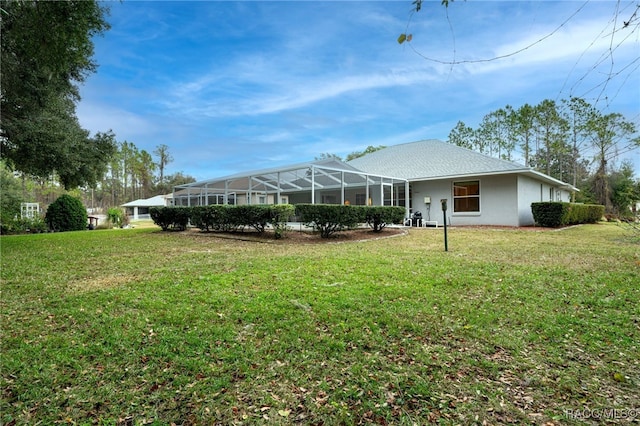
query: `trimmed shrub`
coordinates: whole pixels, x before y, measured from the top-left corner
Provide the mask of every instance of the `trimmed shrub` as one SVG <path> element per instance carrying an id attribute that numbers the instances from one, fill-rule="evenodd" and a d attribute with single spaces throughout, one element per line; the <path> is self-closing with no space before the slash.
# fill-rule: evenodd
<path id="1" fill-rule="evenodd" d="M 44 221 L 42 217 L 39 216 L 32 219 L 30 218 L 19 218 L 9 221 L 6 226 L 1 233 L 39 233 L 46 232 L 48 229 L 47 223 Z"/>
<path id="2" fill-rule="evenodd" d="M 295 213 L 295 206 L 288 204 L 279 204 L 270 206 L 270 217 L 269 221 L 274 230 L 274 235 L 275 239 L 280 239 L 284 237 L 289 228 L 286 224 Z"/>
<path id="3" fill-rule="evenodd" d="M 548 227 L 556 227 L 586 223 L 595 223 L 601 219 L 604 214 L 604 206 L 591 204 L 579 204 L 563 202 L 540 202 L 536 203 L 532 203 L 532 214 L 537 225 Z"/>
<path id="4" fill-rule="evenodd" d="M 355 228 L 359 222 L 364 222 L 363 217 L 364 210 L 359 208 L 358 206 L 354 207 L 348 205 L 326 204 L 298 204 L 296 207 L 296 214 L 305 225 L 313 227 L 313 229 L 319 232 L 322 238 L 328 238 L 333 234 L 342 230 Z"/>
<path id="5" fill-rule="evenodd" d="M 45 220 L 50 230 L 62 232 L 67 231 L 83 230 L 87 228 L 87 212 L 80 199 L 67 194 L 63 194 L 51 204 L 49 206 L 46 213 Z"/>
<path id="6" fill-rule="evenodd" d="M 364 209 L 364 219 L 368 226 L 372 228 L 373 232 L 380 232 L 389 224 L 402 223 L 404 219 L 406 211 L 404 207 L 394 206 L 362 206 L 364 207 L 358 207 Z"/>
<path id="7" fill-rule="evenodd" d="M 229 213 L 230 206 L 226 205 L 208 205 L 206 206 L 197 206 L 191 208 L 191 223 L 199 228 L 203 231 L 208 232 L 213 230 L 218 231 L 226 231 L 231 229 L 230 211 Z"/>
<path id="8" fill-rule="evenodd" d="M 233 207 L 232 222 L 239 228 L 243 228 L 247 226 L 254 228 L 258 233 L 262 233 L 265 231 L 267 224 L 271 218 L 270 206 L 266 205 L 240 205 Z"/>
<path id="9" fill-rule="evenodd" d="M 185 230 L 189 222 L 191 208 L 187 207 L 151 207 L 149 210 L 150 215 L 155 224 L 161 227 L 163 231 L 174 230 L 182 231 Z"/>
<path id="10" fill-rule="evenodd" d="M 248 227 L 255 229 L 258 233 L 263 233 L 269 224 L 273 227 L 276 239 L 282 238 L 287 230 L 286 223 L 295 212 L 294 206 L 290 205 L 242 205 L 238 206 L 224 205 L 209 205 L 207 206 L 199 206 L 191 208 L 191 223 L 206 232 L 211 231 L 234 231 Z"/>
<path id="11" fill-rule="evenodd" d="M 107 210 L 107 217 L 110 222 L 111 222 L 112 226 L 120 227 L 123 225 L 125 217 L 124 211 L 120 208 L 116 207 L 112 207 Z"/>

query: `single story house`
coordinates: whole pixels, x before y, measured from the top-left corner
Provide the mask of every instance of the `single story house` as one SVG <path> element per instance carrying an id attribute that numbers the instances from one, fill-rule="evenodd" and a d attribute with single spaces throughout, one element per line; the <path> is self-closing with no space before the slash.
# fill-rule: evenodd
<path id="1" fill-rule="evenodd" d="M 405 207 L 407 218 L 419 211 L 424 220 L 443 222 L 442 199 L 447 201 L 446 219 L 449 225 L 482 225 L 525 226 L 534 224 L 530 203 L 540 201 L 570 201 L 571 195 L 577 188 L 520 164 L 495 158 L 441 141 L 433 139 L 391 146 L 347 162 L 336 159 L 329 159 L 264 170 L 253 171 L 176 186 L 173 195 L 175 205 L 241 204 L 314 203 L 365 205 L 393 205 Z"/>
<path id="2" fill-rule="evenodd" d="M 163 207 L 172 205 L 172 194 L 168 194 L 166 195 L 159 195 L 146 199 L 139 199 L 123 204 L 121 207 L 125 208 L 125 212 L 132 220 L 145 219 L 150 219 L 149 210 L 150 207 Z"/>

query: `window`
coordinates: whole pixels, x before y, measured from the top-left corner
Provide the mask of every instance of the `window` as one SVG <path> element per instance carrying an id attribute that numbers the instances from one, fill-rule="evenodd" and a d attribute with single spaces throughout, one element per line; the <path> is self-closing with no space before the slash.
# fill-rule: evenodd
<path id="1" fill-rule="evenodd" d="M 465 181 L 461 182 L 453 182 L 453 198 L 454 204 L 453 213 L 474 212 L 480 212 L 480 186 L 479 181 Z"/>

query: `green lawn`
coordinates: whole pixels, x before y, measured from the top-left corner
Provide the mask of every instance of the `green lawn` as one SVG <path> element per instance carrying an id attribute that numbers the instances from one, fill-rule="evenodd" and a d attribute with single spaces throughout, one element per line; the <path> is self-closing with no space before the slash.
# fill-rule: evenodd
<path id="1" fill-rule="evenodd" d="M 597 224 L 556 231 L 449 229 L 449 252 L 444 252 L 442 230 L 412 229 L 409 235 L 365 242 L 319 244 L 237 241 L 196 233 L 163 233 L 153 228 L 1 237 L 2 295 L 0 305 L 2 340 L 0 415 L 4 424 L 264 424 L 545 424 L 597 424 L 596 415 L 624 424 L 640 407 L 640 243 L 617 225 Z"/>

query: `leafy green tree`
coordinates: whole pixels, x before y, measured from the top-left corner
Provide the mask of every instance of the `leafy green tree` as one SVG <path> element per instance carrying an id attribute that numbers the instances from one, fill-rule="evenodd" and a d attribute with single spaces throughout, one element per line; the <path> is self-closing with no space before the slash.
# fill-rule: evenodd
<path id="1" fill-rule="evenodd" d="M 640 145 L 640 137 L 636 136 L 637 129 L 633 123 L 628 121 L 619 113 L 605 114 L 607 115 L 598 114 L 594 115 L 588 122 L 588 127 L 592 148 L 595 153 L 595 161 L 597 165 L 597 169 L 594 182 L 594 193 L 599 203 L 605 206 L 607 212 L 613 212 L 613 205 L 611 199 L 611 190 L 607 177 L 609 170 L 609 165 L 618 155 L 621 149 L 626 150 L 637 149 Z"/>
<path id="2" fill-rule="evenodd" d="M 45 220 L 51 230 L 62 232 L 87 229 L 87 212 L 80 199 L 67 194 L 63 194 L 49 206 L 46 213 Z"/>
<path id="3" fill-rule="evenodd" d="M 342 159 L 341 157 L 336 154 L 330 153 L 321 153 L 320 155 L 315 157 L 315 160 L 319 160 L 336 159 L 341 161 Z"/>
<path id="4" fill-rule="evenodd" d="M 55 172 L 64 186 L 70 188 L 87 183 L 92 185 L 112 150 L 101 137 L 90 138 L 88 132 L 80 127 L 75 114 L 75 103 L 79 98 L 77 85 L 83 82 L 90 73 L 96 70 L 96 64 L 92 61 L 93 49 L 92 38 L 109 28 L 104 18 L 105 10 L 97 1 L 74 0 L 50 2 L 21 0 L 8 1 L 2 0 L 0 4 L 2 41 L 0 45 L 2 69 L 0 84 L 0 154 L 12 168 L 37 177 L 46 178 Z"/>
<path id="5" fill-rule="evenodd" d="M 581 177 L 584 177 L 584 167 L 581 167 L 581 154 L 588 145 L 589 125 L 590 120 L 596 116 L 597 112 L 593 106 L 581 98 L 572 97 L 568 100 L 563 100 L 564 109 L 562 113 L 569 126 L 569 136 L 570 154 L 569 152 L 572 181 L 573 186 L 577 186 Z"/>
<path id="6" fill-rule="evenodd" d="M 634 172 L 633 165 L 627 161 L 622 164 L 619 170 L 612 173 L 609 178 L 611 190 L 611 202 L 614 213 L 622 217 L 627 217 L 632 215 L 632 207 L 635 203 L 640 202 L 640 180 L 634 180 Z"/>
<path id="7" fill-rule="evenodd" d="M 458 121 L 456 125 L 450 132 L 448 138 L 448 142 L 457 146 L 469 149 L 476 149 L 477 132 L 472 128 L 468 126 L 462 121 Z"/>
<path id="8" fill-rule="evenodd" d="M 355 159 L 382 149 L 386 148 L 386 146 L 380 145 L 378 146 L 368 146 L 365 150 L 361 151 L 357 151 L 353 152 L 348 155 L 347 156 L 344 161 L 349 161 Z"/>
<path id="9" fill-rule="evenodd" d="M 153 181 L 154 179 L 153 174 L 157 166 L 152 157 L 146 150 L 141 150 L 136 160 L 134 170 L 138 180 L 139 188 L 138 198 L 148 198 L 153 191 Z"/>
<path id="10" fill-rule="evenodd" d="M 515 113 L 512 122 L 514 126 L 514 136 L 516 140 L 516 144 L 522 151 L 525 165 L 529 166 L 532 153 L 534 137 L 534 129 L 535 107 L 528 104 L 523 104 Z"/>
<path id="11" fill-rule="evenodd" d="M 487 151 L 489 155 L 508 160 L 510 160 L 515 147 L 515 138 L 516 133 L 514 123 L 514 112 L 512 107 L 508 105 L 504 108 L 501 108 L 486 115 L 483 119 L 478 130 L 478 139 L 482 140 L 482 149 Z"/>
<path id="12" fill-rule="evenodd" d="M 20 182 L 7 168 L 4 162 L 0 162 L 0 224 L 3 228 L 13 221 L 15 218 L 20 216 L 21 202 L 23 201 L 22 196 L 22 192 Z"/>
<path id="13" fill-rule="evenodd" d="M 157 165 L 159 172 L 159 183 L 161 186 L 164 182 L 164 172 L 167 165 L 173 161 L 173 157 L 170 155 L 168 146 L 164 144 L 160 144 L 153 153 L 158 157 Z"/>
<path id="14" fill-rule="evenodd" d="M 165 184 L 158 184 L 156 187 L 155 192 L 157 195 L 164 194 L 172 192 L 174 187 L 180 185 L 191 183 L 195 182 L 196 180 L 193 176 L 187 175 L 182 172 L 177 172 L 172 174 L 165 177 Z"/>
<path id="15" fill-rule="evenodd" d="M 554 158 L 556 164 L 563 164 L 560 157 L 567 154 L 567 141 L 568 124 L 558 111 L 557 104 L 553 101 L 548 99 L 543 101 L 536 107 L 536 111 L 534 117 L 534 128 L 536 140 L 536 152 L 535 156 L 536 162 L 536 168 L 543 171 L 547 174 L 556 178 L 562 180 L 564 170 L 560 169 L 556 173 L 552 173 Z"/>

